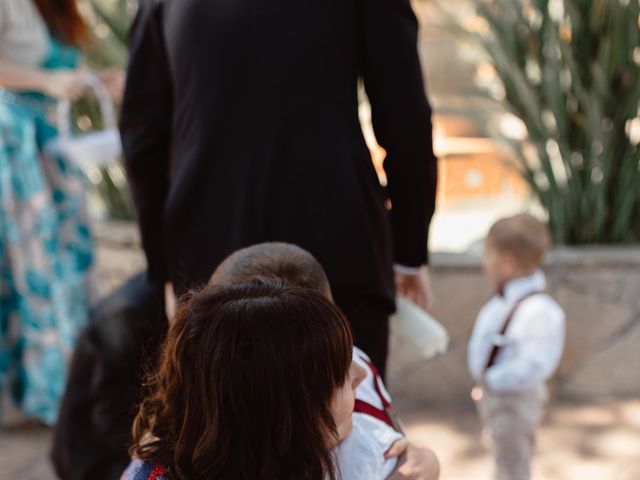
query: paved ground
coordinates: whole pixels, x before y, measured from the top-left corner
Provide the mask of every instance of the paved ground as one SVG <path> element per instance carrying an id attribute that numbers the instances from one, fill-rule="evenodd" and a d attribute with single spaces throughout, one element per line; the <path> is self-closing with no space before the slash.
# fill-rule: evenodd
<path id="1" fill-rule="evenodd" d="M 538 455 L 535 463 L 533 480 L 640 480 L 640 401 L 626 401 L 597 406 L 566 404 L 556 404 L 550 410 L 538 439 Z M 481 480 L 490 478 L 491 464 L 482 443 L 475 412 L 471 409 L 442 409 L 403 413 L 407 426 L 407 435 L 416 442 L 432 447 L 439 456 L 442 466 L 442 480 Z"/>
<path id="2" fill-rule="evenodd" d="M 557 404 L 552 407 L 539 437 L 539 453 L 535 466 L 534 480 L 640 480 L 640 400 L 612 402 L 606 405 L 593 406 L 569 404 Z M 406 407 L 398 409 L 404 420 L 409 437 L 417 443 L 427 445 L 435 450 L 442 462 L 442 480 L 489 480 L 490 463 L 480 440 L 480 433 L 473 409 L 464 407 L 450 408 L 424 408 Z M 0 480 L 51 480 L 55 478 L 47 460 L 50 432 L 46 429 L 13 421 L 10 426 L 0 431 Z"/>

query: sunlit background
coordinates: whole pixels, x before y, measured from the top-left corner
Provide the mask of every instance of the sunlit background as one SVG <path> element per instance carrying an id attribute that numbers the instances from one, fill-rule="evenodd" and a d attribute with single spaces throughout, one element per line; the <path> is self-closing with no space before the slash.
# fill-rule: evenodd
<path id="1" fill-rule="evenodd" d="M 419 46 L 427 89 L 434 111 L 434 147 L 440 161 L 437 211 L 431 227 L 430 246 L 434 252 L 433 276 L 436 301 L 432 314 L 447 327 L 451 340 L 449 353 L 426 363 L 393 338 L 388 381 L 411 438 L 434 448 L 443 463 L 442 480 L 480 480 L 487 477 L 489 458 L 481 443 L 478 421 L 468 396 L 471 381 L 466 371 L 466 343 L 475 314 L 491 293 L 478 262 L 482 238 L 495 218 L 525 210 L 549 221 L 557 246 L 547 265 L 550 292 L 567 311 L 568 338 L 563 362 L 553 383 L 555 399 L 541 432 L 534 480 L 640 480 L 640 301 L 640 108 L 640 1 L 629 0 L 415 0 L 414 7 L 422 27 Z M 144 266 L 121 163 L 86 167 L 87 177 L 93 186 L 91 203 L 98 254 L 98 267 L 110 289 Z M 138 4 L 135 0 L 81 0 L 83 10 L 92 23 L 96 40 L 86 59 L 93 68 L 126 66 L 126 31 Z M 0 432 L 0 478 L 19 478 L 7 472 L 27 472 L 18 480 L 53 479 L 47 460 L 50 434 L 18 427 Z M 360 113 L 363 129 L 382 182 L 385 152 L 375 143 L 366 96 L 361 96 Z M 101 127 L 97 105 L 86 98 L 73 108 L 79 132 Z"/>
<path id="2" fill-rule="evenodd" d="M 429 96 L 434 108 L 434 148 L 440 160 L 438 206 L 431 233 L 431 250 L 458 251 L 472 250 L 495 218 L 524 209 L 549 220 L 557 243 L 576 244 L 615 244 L 637 242 L 640 235 L 640 120 L 638 108 L 640 60 L 638 6 L 634 1 L 492 0 L 420 0 L 413 3 L 422 27 L 419 47 Z M 136 0 L 85 0 L 84 9 L 93 22 L 98 47 L 89 52 L 89 62 L 94 66 L 126 65 L 126 29 L 136 8 Z M 89 169 L 89 175 L 103 199 L 95 202 L 97 216 L 123 218 L 130 216 L 121 168 L 116 164 L 101 170 Z M 377 146 L 369 120 L 370 112 L 364 95 L 360 109 L 363 128 L 381 177 L 384 152 Z M 92 114 L 79 114 L 78 125 L 83 130 L 92 128 Z"/>

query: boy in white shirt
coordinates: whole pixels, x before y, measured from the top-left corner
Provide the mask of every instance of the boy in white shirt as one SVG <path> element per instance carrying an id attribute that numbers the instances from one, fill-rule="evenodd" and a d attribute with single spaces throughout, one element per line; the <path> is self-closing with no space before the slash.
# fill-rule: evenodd
<path id="1" fill-rule="evenodd" d="M 418 449 L 406 441 L 397 420 L 391 410 L 391 398 L 384 385 L 375 366 L 363 351 L 353 346 L 353 360 L 367 372 L 366 378 L 357 386 L 353 417 L 353 430 L 335 450 L 341 480 L 377 480 L 390 479 L 437 480 L 439 476 L 439 464 L 435 455 L 429 449 Z M 291 244 L 273 242 L 254 245 L 234 252 L 221 263 L 212 275 L 210 282 L 215 284 L 244 282 L 254 277 L 276 277 L 287 284 L 319 291 L 332 299 L 330 286 L 324 270 L 317 260 L 306 250 Z"/>
<path id="2" fill-rule="evenodd" d="M 544 255 L 550 244 L 550 236 L 546 225 L 526 213 L 500 220 L 492 226 L 486 239 L 483 266 L 487 277 L 493 284 L 496 294 L 479 312 L 468 346 L 468 368 L 477 385 L 471 395 L 477 403 L 480 418 L 490 438 L 495 461 L 495 480 L 529 480 L 535 433 L 540 422 L 547 397 L 546 382 L 558 367 L 563 352 L 565 333 L 565 315 L 560 306 L 544 292 L 546 285 L 544 273 L 539 269 Z"/>

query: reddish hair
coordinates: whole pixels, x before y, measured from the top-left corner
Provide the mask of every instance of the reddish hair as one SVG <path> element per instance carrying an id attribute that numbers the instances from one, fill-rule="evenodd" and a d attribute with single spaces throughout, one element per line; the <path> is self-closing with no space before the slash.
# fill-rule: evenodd
<path id="1" fill-rule="evenodd" d="M 89 36 L 88 26 L 78 11 L 76 0 L 33 0 L 52 34 L 66 43 L 76 46 L 80 46 L 88 42 Z"/>

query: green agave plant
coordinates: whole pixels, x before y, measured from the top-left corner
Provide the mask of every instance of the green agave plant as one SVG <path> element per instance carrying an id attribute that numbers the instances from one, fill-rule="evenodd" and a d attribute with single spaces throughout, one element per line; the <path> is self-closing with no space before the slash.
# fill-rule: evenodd
<path id="1" fill-rule="evenodd" d="M 125 68 L 127 58 L 126 37 L 131 19 L 137 8 L 137 2 L 130 0 L 92 0 L 83 2 L 82 6 L 91 24 L 94 39 L 86 53 L 86 62 L 92 69 L 99 70 L 106 68 Z M 133 220 L 133 209 L 122 166 L 120 162 L 104 167 L 88 167 L 87 178 L 100 197 L 108 218 L 122 220 Z M 103 128 L 98 103 L 88 95 L 75 104 L 72 112 L 79 129 Z"/>
<path id="2" fill-rule="evenodd" d="M 87 53 L 89 62 L 93 67 L 102 68 L 115 66 L 124 67 L 127 59 L 126 38 L 131 19 L 137 8 L 137 2 L 130 0 L 89 0 L 87 7 L 96 41 Z"/>
<path id="3" fill-rule="evenodd" d="M 640 42 L 640 2 L 636 0 L 480 0 L 477 4 L 476 28 L 465 30 L 465 35 L 481 48 L 494 70 L 501 87 L 500 101 L 525 124 L 527 135 L 515 139 L 496 130 L 492 133 L 515 152 L 519 171 L 547 212 L 555 241 L 571 244 L 629 243 L 640 240 Z"/>

